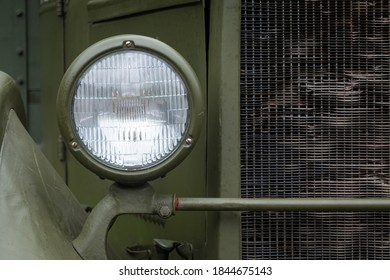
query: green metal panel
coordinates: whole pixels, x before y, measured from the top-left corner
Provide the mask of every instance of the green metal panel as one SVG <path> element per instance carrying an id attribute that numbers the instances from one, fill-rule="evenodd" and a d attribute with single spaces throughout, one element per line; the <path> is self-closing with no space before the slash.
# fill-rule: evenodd
<path id="1" fill-rule="evenodd" d="M 225 1 L 211 1 L 210 8 L 210 30 L 209 55 L 208 122 L 208 181 L 209 197 L 240 197 L 240 153 L 239 95 L 239 82 L 240 18 L 240 1 L 232 0 Z M 208 245 L 212 253 L 211 258 L 222 259 L 240 259 L 240 214 L 236 212 L 227 212 L 225 213 L 208 213 Z"/>
<path id="2" fill-rule="evenodd" d="M 194 2 L 198 2 L 201 0 L 166 0 L 162 1 L 158 0 L 90 0 L 88 3 L 88 15 L 91 22 L 97 22 L 105 20 L 111 20 L 115 18 L 122 17 L 144 12 L 148 12 L 165 8 L 193 3 Z"/>
<path id="3" fill-rule="evenodd" d="M 42 130 L 43 132 L 42 121 L 41 92 L 40 68 L 39 25 L 39 0 L 26 0 L 27 10 L 27 48 L 26 52 L 27 66 L 27 101 L 28 123 L 28 129 L 33 139 L 38 143 L 42 143 Z"/>
<path id="4" fill-rule="evenodd" d="M 111 36 L 121 34 L 134 34 L 148 36 L 158 39 L 171 46 L 183 56 L 194 69 L 201 83 L 203 92 L 206 93 L 206 68 L 204 11 L 202 2 L 189 5 L 155 11 L 89 25 L 81 19 L 86 16 L 85 1 L 71 1 L 67 7 L 66 22 L 66 62 L 68 66 L 74 58 L 90 44 Z M 109 239 L 115 247 L 122 249 L 126 246 L 139 244 L 151 246 L 154 238 L 160 238 L 191 242 L 195 249 L 195 258 L 205 258 L 207 254 L 205 250 L 206 234 L 205 213 L 180 213 L 167 221 L 153 220 L 150 224 L 137 216 L 122 216 L 118 218 L 109 235 Z M 205 125 L 199 140 L 189 157 L 173 171 L 169 173 L 163 178 L 150 182 L 159 193 L 170 193 L 175 192 L 182 196 L 193 196 L 197 197 L 206 195 L 206 152 Z M 70 155 L 68 161 L 68 174 L 69 186 L 83 204 L 94 205 L 102 198 L 111 182 L 107 180 L 101 180 L 82 166 Z"/>
<path id="5" fill-rule="evenodd" d="M 23 101 L 26 108 L 27 100 L 27 62 L 26 57 L 27 51 L 26 6 L 25 0 L 14 0 L 16 1 L 1 0 L 0 3 L 0 55 L 0 69 L 10 75 L 18 82 L 21 92 Z"/>
<path id="6" fill-rule="evenodd" d="M 43 2 L 40 8 L 41 40 L 40 42 L 42 55 L 41 64 L 42 105 L 43 110 L 42 113 L 43 119 L 42 124 L 44 128 L 42 139 L 42 149 L 48 159 L 62 177 L 65 178 L 66 170 L 65 162 L 61 162 L 58 157 L 59 147 L 58 139 L 60 135 L 56 119 L 56 101 L 58 88 L 64 71 L 63 26 L 63 18 L 57 16 L 56 7 L 56 1 Z"/>
<path id="7" fill-rule="evenodd" d="M 18 78 L 21 84 L 25 83 L 26 75 L 26 62 L 24 58 L 26 47 L 26 9 L 24 0 L 11 1 L 1 0 L 0 3 L 1 6 L 0 13 L 1 26 L 0 31 L 0 52 L 1 50 L 0 68 L 4 71 L 8 72 L 12 77 Z M 24 92 L 26 87 L 22 86 Z M 25 100 L 25 94 L 23 94 Z"/>
<path id="8" fill-rule="evenodd" d="M 20 0 L 14 1 L 0 0 L 0 54 L 0 69 L 9 74 L 16 80 L 20 88 L 22 94 L 22 98 L 28 113 L 28 126 L 31 134 L 35 141 L 40 142 L 42 126 L 41 127 L 40 98 L 39 69 L 38 26 L 38 16 L 39 0 L 28 1 L 26 0 Z"/>

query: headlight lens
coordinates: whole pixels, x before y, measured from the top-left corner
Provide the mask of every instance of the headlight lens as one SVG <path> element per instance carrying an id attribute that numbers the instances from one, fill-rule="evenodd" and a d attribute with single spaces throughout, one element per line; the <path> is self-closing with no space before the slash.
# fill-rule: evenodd
<path id="1" fill-rule="evenodd" d="M 183 140 L 187 129 L 189 112 L 188 99 L 188 89 L 180 75 L 167 62 L 156 56 L 148 53 L 135 50 L 123 50 L 108 54 L 93 63 L 83 74 L 79 80 L 75 93 L 72 107 L 75 133 L 79 141 L 91 155 L 104 164 L 120 170 L 138 170 L 158 164 L 171 154 Z"/>

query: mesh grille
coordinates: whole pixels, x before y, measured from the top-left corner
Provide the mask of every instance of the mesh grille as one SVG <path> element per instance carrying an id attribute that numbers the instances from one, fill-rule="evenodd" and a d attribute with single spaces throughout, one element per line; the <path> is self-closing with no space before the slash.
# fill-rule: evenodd
<path id="1" fill-rule="evenodd" d="M 313 0 L 242 0 L 241 21 L 241 157 L 242 197 L 352 197 L 361 198 L 390 196 L 390 61 L 390 30 L 389 1 Z M 390 215 L 386 212 L 243 212 L 242 217 L 242 259 L 390 259 Z"/>

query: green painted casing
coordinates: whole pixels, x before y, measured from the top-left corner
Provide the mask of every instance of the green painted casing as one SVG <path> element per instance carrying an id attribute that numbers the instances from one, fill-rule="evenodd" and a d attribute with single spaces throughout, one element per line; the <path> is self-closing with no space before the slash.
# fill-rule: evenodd
<path id="1" fill-rule="evenodd" d="M 208 110 L 207 151 L 207 180 L 209 197 L 240 197 L 240 119 L 239 115 L 240 109 L 240 64 L 239 56 L 240 50 L 240 1 L 234 0 L 210 1 L 209 5 L 210 17 L 208 64 Z M 207 245 L 210 253 L 209 257 L 215 259 L 241 259 L 241 241 L 240 212 L 229 212 L 213 213 L 209 212 L 207 226 Z"/>
<path id="2" fill-rule="evenodd" d="M 100 177 L 113 180 L 129 186 L 138 185 L 157 178 L 163 176 L 183 161 L 190 152 L 196 143 L 202 128 L 203 119 L 205 111 L 203 97 L 199 82 L 196 75 L 191 67 L 180 54 L 170 47 L 162 42 L 149 37 L 134 35 L 118 35 L 100 41 L 94 44 L 87 49 L 75 59 L 66 72 L 60 85 L 57 102 L 57 113 L 60 129 L 68 148 L 78 160 L 82 164 Z M 72 102 L 80 79 L 85 72 L 91 65 L 104 56 L 110 53 L 117 52 L 124 50 L 133 50 L 146 52 L 156 56 L 164 60 L 176 70 L 182 78 L 188 90 L 190 113 L 188 126 L 184 136 L 176 149 L 168 158 L 156 165 L 146 169 L 128 171 L 111 168 L 92 156 L 86 150 L 78 138 L 74 127 L 72 113 Z M 124 46 L 125 42 L 132 42 L 131 48 Z M 184 139 L 192 139 L 191 145 L 186 143 Z"/>
<path id="3" fill-rule="evenodd" d="M 190 64 L 199 80 L 204 99 L 206 95 L 206 62 L 205 19 L 203 3 L 197 2 L 161 9 L 124 16 L 106 19 L 100 22 L 87 22 L 88 15 L 87 0 L 80 1 L 70 1 L 66 7 L 65 24 L 65 50 L 64 54 L 66 67 L 69 67 L 73 60 L 83 51 L 92 44 L 101 40 L 115 35 L 126 34 L 134 34 L 151 37 L 160 40 L 174 49 Z M 112 245 L 123 253 L 125 247 L 139 244 L 152 247 L 153 239 L 158 238 L 189 242 L 193 244 L 195 258 L 200 259 L 207 257 L 206 246 L 206 213 L 178 213 L 176 216 L 164 221 L 159 219 L 147 223 L 143 217 L 126 215 L 118 218 L 110 232 L 108 237 Z M 177 193 L 181 196 L 202 197 L 207 196 L 206 187 L 206 125 L 203 125 L 197 144 L 185 160 L 165 176 L 150 182 L 158 193 Z M 81 203 L 93 206 L 107 193 L 107 189 L 112 182 L 108 180 L 102 180 L 79 163 L 71 154 L 67 152 L 67 177 L 69 186 Z M 107 1 L 107 10 L 110 3 L 115 6 L 119 1 Z M 171 258 L 179 258 L 176 254 Z"/>

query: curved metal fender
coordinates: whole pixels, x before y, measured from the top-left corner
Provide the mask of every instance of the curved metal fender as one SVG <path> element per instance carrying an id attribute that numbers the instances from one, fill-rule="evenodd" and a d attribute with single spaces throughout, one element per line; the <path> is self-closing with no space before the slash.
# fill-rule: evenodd
<path id="1" fill-rule="evenodd" d="M 1 71 L 0 72 L 0 145 L 1 145 L 4 134 L 5 129 L 8 121 L 8 114 L 11 109 L 13 109 L 24 126 L 26 126 L 26 118 L 23 103 L 19 89 L 15 81 L 7 74 Z"/>
<path id="2" fill-rule="evenodd" d="M 0 259 L 79 259 L 79 256 L 72 246 L 72 242 L 79 234 L 86 217 L 86 213 L 65 184 L 28 134 L 19 118 L 23 118 L 22 107 L 12 105 L 18 104 L 17 97 L 12 95 L 20 93 L 12 87 L 12 82 L 0 72 L 0 127 L 2 135 L 2 145 L 0 153 Z"/>

